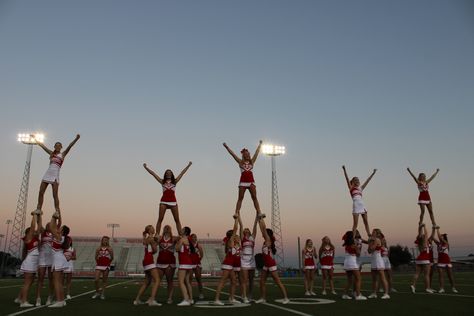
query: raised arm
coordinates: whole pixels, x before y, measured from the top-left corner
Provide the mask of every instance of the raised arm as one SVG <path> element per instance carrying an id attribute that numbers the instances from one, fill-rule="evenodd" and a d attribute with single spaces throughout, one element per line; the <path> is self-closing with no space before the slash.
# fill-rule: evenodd
<path id="1" fill-rule="evenodd" d="M 229 153 L 240 166 L 241 163 L 241 159 L 230 149 L 226 143 L 223 143 L 223 145 L 227 150 Z"/>
<path id="2" fill-rule="evenodd" d="M 368 184 L 372 178 L 375 174 L 377 170 L 378 169 L 374 169 L 372 173 L 365 182 L 364 182 L 362 186 L 361 187 L 363 191 Z"/>
<path id="3" fill-rule="evenodd" d="M 350 182 L 345 166 L 343 165 L 342 167 L 346 181 L 347 185 L 350 191 L 351 187 Z"/>
<path id="4" fill-rule="evenodd" d="M 265 223 L 263 219 L 260 219 L 259 222 L 259 226 L 263 237 L 265 241 L 267 241 L 271 238 L 268 235 L 267 230 L 266 232 L 266 227 Z"/>
<path id="5" fill-rule="evenodd" d="M 74 140 L 71 142 L 63 153 L 63 158 L 68 154 L 70 150 L 76 143 L 80 138 L 80 136 L 81 135 L 77 134 Z"/>
<path id="6" fill-rule="evenodd" d="M 240 216 L 235 216 L 234 219 L 233 234 L 231 235 L 235 236 L 237 232 L 238 229 Z"/>
<path id="7" fill-rule="evenodd" d="M 256 217 L 254 223 L 252 233 L 252 235 L 255 241 L 257 233 L 258 217 Z"/>
<path id="8" fill-rule="evenodd" d="M 238 217 L 239 233 L 241 237 L 242 239 L 243 237 L 243 225 L 242 220 L 240 216 L 238 216 Z"/>
<path id="9" fill-rule="evenodd" d="M 415 182 L 418 184 L 418 180 L 415 176 L 410 169 L 411 168 L 407 168 L 407 170 Z"/>
<path id="10" fill-rule="evenodd" d="M 61 221 L 60 217 L 60 215 L 58 219 L 53 216 L 52 217 L 50 222 L 50 226 L 51 232 L 57 240 L 60 240 L 60 234 L 59 230 L 60 224 L 57 224 Z"/>
<path id="11" fill-rule="evenodd" d="M 143 166 L 148 172 L 149 173 L 161 184 L 163 183 L 163 181 L 154 171 L 149 168 L 148 168 L 146 163 L 144 163 Z"/>
<path id="12" fill-rule="evenodd" d="M 38 141 L 35 136 L 36 135 L 31 134 L 30 137 L 31 137 L 35 140 L 35 144 L 37 144 L 39 146 L 46 152 L 50 155 L 51 155 L 53 151 L 47 148 L 43 143 Z"/>
<path id="13" fill-rule="evenodd" d="M 184 174 L 185 174 L 192 164 L 191 160 L 188 164 L 181 172 L 175 180 L 176 183 L 178 183 Z"/>
<path id="14" fill-rule="evenodd" d="M 255 162 L 257 158 L 261 148 L 262 144 L 262 139 L 261 141 L 260 139 L 259 144 L 252 158 L 252 164 L 255 164 Z"/>
<path id="15" fill-rule="evenodd" d="M 427 183 L 429 183 L 435 178 L 438 173 L 439 173 L 440 169 L 437 169 L 435 173 L 427 180 Z"/>
<path id="16" fill-rule="evenodd" d="M 36 227 L 36 223 L 37 219 L 36 216 L 38 215 L 33 215 L 31 220 L 30 227 L 29 231 L 28 232 L 25 236 L 25 240 L 24 238 L 25 243 L 26 243 L 30 242 L 33 238 L 35 234 Z"/>
<path id="17" fill-rule="evenodd" d="M 437 235 L 440 242 L 442 239 L 443 239 L 440 232 L 440 227 L 438 226 L 435 227 L 437 228 L 433 228 L 433 230 L 436 229 Z"/>

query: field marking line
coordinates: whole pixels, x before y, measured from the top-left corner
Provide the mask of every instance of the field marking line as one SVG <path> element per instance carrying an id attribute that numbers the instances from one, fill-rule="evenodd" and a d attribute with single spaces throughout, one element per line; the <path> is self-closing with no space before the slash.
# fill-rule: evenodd
<path id="1" fill-rule="evenodd" d="M 0 289 L 5 289 L 10 288 L 21 287 L 24 285 L 22 284 L 18 284 L 20 285 L 16 285 L 4 286 L 0 287 Z"/>
<path id="2" fill-rule="evenodd" d="M 34 307 L 26 309 L 10 314 L 6 315 L 9 316 L 13 316 L 22 314 L 35 310 L 43 308 L 49 306 L 47 305 L 40 305 L 42 306 Z M 72 298 L 66 301 L 71 301 L 72 299 L 80 297 L 86 295 L 88 295 L 95 292 L 96 291 L 95 289 L 70 297 Z M 109 288 L 117 286 L 123 284 L 131 282 L 131 280 L 127 280 L 127 281 L 117 283 L 115 284 L 109 285 L 105 288 Z"/>
<path id="3" fill-rule="evenodd" d="M 303 316 L 312 316 L 314 315 L 304 313 L 299 311 L 284 307 L 266 302 L 261 304 L 264 305 L 282 310 L 295 314 Z M 203 287 L 203 288 L 213 292 L 215 292 L 217 291 L 213 289 L 208 287 Z M 222 291 L 221 293 L 225 295 L 230 295 L 229 293 Z M 242 298 L 241 296 L 234 295 L 237 296 L 235 297 Z"/>

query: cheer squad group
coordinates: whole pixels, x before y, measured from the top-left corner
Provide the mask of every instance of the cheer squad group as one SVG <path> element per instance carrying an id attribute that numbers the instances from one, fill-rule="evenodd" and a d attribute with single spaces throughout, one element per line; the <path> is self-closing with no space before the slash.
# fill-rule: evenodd
<path id="1" fill-rule="evenodd" d="M 238 157 L 226 143 L 222 144 L 239 166 L 241 173 L 238 189 L 238 198 L 233 219 L 233 228 L 227 232 L 223 242 L 225 253 L 221 268 L 222 275 L 217 285 L 213 305 L 224 305 L 220 298 L 221 292 L 226 283 L 230 282 L 229 303 L 233 304 L 266 302 L 266 280 L 270 275 L 281 292 L 282 298 L 275 301 L 284 304 L 290 303 L 285 285 L 281 282 L 274 256 L 276 252 L 275 241 L 272 230 L 266 227 L 265 214 L 261 211 L 252 170 L 259 154 L 262 144 L 261 140 L 253 156 L 244 148 Z M 66 300 L 71 298 L 70 293 L 73 268 L 73 262 L 76 258 L 69 227 L 63 224 L 59 200 L 59 176 L 62 165 L 69 152 L 79 139 L 78 134 L 63 152 L 61 142 L 56 142 L 52 150 L 40 142 L 35 142 L 49 155 L 50 163 L 40 185 L 37 208 L 31 213 L 31 225 L 25 231 L 21 270 L 24 276 L 24 283 L 15 301 L 22 308 L 42 305 L 41 292 L 46 275 L 49 280 L 49 294 L 45 303 L 50 308 L 66 307 Z M 162 306 L 155 300 L 161 280 L 166 279 L 167 289 L 167 304 L 173 304 L 173 279 L 177 268 L 177 277 L 182 299 L 177 306 L 190 306 L 194 304 L 192 282 L 193 276 L 198 284 L 199 298 L 204 300 L 200 261 L 204 253 L 196 235 L 192 233 L 190 227 L 182 227 L 175 192 L 177 184 L 193 163 L 189 163 L 176 178 L 169 168 L 161 177 L 144 163 L 142 167 L 162 185 L 163 194 L 160 201 L 158 218 L 156 226 L 148 225 L 143 230 L 143 266 L 145 277 L 133 302 L 134 305 Z M 381 299 L 390 299 L 390 292 L 396 292 L 392 285 L 391 265 L 389 259 L 389 250 L 385 236 L 380 229 L 370 229 L 366 207 L 362 198 L 364 190 L 377 171 L 376 168 L 365 182 L 361 183 L 358 177 L 349 178 L 345 165 L 343 172 L 352 201 L 353 226 L 342 237 L 345 253 L 344 267 L 347 277 L 347 282 L 341 299 L 365 300 L 378 297 L 377 292 L 382 292 Z M 442 234 L 435 220 L 428 186 L 438 173 L 439 169 L 428 179 L 423 172 L 417 176 L 408 168 L 406 169 L 415 182 L 419 191 L 418 203 L 420 214 L 415 242 L 420 252 L 415 260 L 416 270 L 410 287 L 413 294 L 418 277 L 423 274 L 425 292 L 434 293 L 431 283 L 433 272 L 436 268 L 439 274 L 439 294 L 444 292 L 444 273 L 448 276 L 452 292 L 457 293 L 454 282 L 447 234 Z M 329 237 L 324 236 L 319 251 L 311 239 L 307 240 L 301 254 L 304 265 L 304 287 L 306 296 L 316 295 L 313 289 L 317 257 L 322 271 L 322 295 L 335 294 L 333 277 L 335 248 Z M 104 300 L 110 266 L 115 256 L 108 237 L 104 235 L 96 251 L 95 284 L 96 291 L 92 298 Z M 360 255 L 363 244 L 367 244 L 371 259 L 372 293 L 367 297 L 361 294 L 361 268 Z M 259 299 L 252 300 L 256 267 L 255 256 L 255 241 L 259 230 L 263 240 L 262 250 L 263 268 L 260 272 L 259 288 Z M 244 227 L 240 212 L 243 199 L 247 189 L 250 193 L 256 212 L 252 229 Z M 52 188 L 55 211 L 48 223 L 43 222 L 43 196 L 49 184 Z M 173 234 L 170 225 L 161 226 L 168 208 L 172 213 L 176 226 L 177 234 Z M 35 304 L 28 303 L 28 297 L 36 275 L 37 279 Z M 430 234 L 423 221 L 425 210 L 428 210 L 432 226 Z M 360 215 L 368 238 L 363 239 L 357 228 Z M 433 242 L 437 245 L 438 259 L 434 265 Z M 152 289 L 148 299 L 141 301 L 148 287 Z M 236 289 L 239 288 L 241 300 L 236 299 Z"/>

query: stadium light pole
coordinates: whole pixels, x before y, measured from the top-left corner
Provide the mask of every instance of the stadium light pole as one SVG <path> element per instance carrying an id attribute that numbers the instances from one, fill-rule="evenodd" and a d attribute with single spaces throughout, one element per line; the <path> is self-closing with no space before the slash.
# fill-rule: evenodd
<path id="1" fill-rule="evenodd" d="M 17 202 L 17 205 L 10 238 L 8 250 L 11 255 L 18 258 L 20 257 L 22 244 L 21 241 L 22 234 L 25 228 L 25 222 L 27 205 L 30 170 L 33 145 L 44 142 L 44 135 L 40 133 L 23 133 L 18 135 L 18 141 L 28 146 L 27 153 L 27 157 L 21 186 Z"/>
<path id="2" fill-rule="evenodd" d="M 2 244 L 3 240 L 3 238 L 6 236 L 4 234 L 0 234 L 0 246 Z M 6 244 L 6 239 L 5 242 Z"/>
<path id="3" fill-rule="evenodd" d="M 112 242 L 114 239 L 114 234 L 115 228 L 119 228 L 120 226 L 120 224 L 114 223 L 111 223 L 107 224 L 108 229 L 109 228 L 112 228 Z"/>
<path id="4" fill-rule="evenodd" d="M 277 264 L 279 267 L 283 267 L 284 263 L 283 236 L 282 238 L 281 222 L 279 204 L 277 181 L 276 170 L 276 157 L 285 154 L 285 147 L 271 144 L 262 144 L 262 152 L 263 154 L 271 157 L 272 171 L 272 210 L 271 227 L 273 231 L 275 239 L 275 244 L 277 251 L 276 256 L 275 254 Z"/>

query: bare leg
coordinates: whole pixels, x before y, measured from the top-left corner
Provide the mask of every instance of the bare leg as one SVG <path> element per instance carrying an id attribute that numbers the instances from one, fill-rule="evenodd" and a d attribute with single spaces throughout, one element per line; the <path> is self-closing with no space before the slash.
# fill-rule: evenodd
<path id="1" fill-rule="evenodd" d="M 107 268 L 104 272 L 103 270 L 102 285 L 102 289 L 101 294 L 104 295 L 106 287 L 107 287 L 107 283 L 108 279 L 109 271 Z"/>
<path id="2" fill-rule="evenodd" d="M 444 289 L 444 273 L 443 268 L 438 267 L 439 281 L 440 285 L 440 289 Z"/>
<path id="3" fill-rule="evenodd" d="M 72 283 L 72 273 L 68 273 L 66 274 L 65 275 L 65 279 L 66 291 L 66 295 L 70 295 L 70 291 Z"/>
<path id="4" fill-rule="evenodd" d="M 346 286 L 344 290 L 347 295 L 352 296 L 353 280 L 353 271 L 349 270 L 347 272 L 346 270 L 347 282 Z"/>
<path id="5" fill-rule="evenodd" d="M 304 285 L 305 295 L 309 290 L 309 273 L 310 271 L 306 269 L 304 271 Z"/>
<path id="6" fill-rule="evenodd" d="M 152 288 L 151 295 L 148 301 L 149 302 L 154 301 L 157 293 L 160 282 L 160 277 L 156 268 L 150 270 L 150 275 L 153 283 L 152 284 Z"/>
<path id="7" fill-rule="evenodd" d="M 420 215 L 419 224 L 420 226 L 423 222 L 424 215 L 425 211 L 425 205 L 423 204 L 419 204 L 420 208 Z"/>
<path id="8" fill-rule="evenodd" d="M 331 291 L 333 292 L 335 291 L 334 286 L 333 274 L 333 270 L 329 270 L 328 272 L 330 283 Z"/>
<path id="9" fill-rule="evenodd" d="M 249 276 L 248 270 L 244 269 L 243 268 L 240 272 L 240 281 L 242 297 L 247 299 L 248 280 Z"/>
<path id="10" fill-rule="evenodd" d="M 242 204 L 242 203 L 246 189 L 246 187 L 243 187 L 239 186 L 238 189 L 238 199 L 236 205 L 236 209 L 235 213 L 238 215 L 240 215 L 240 211 Z"/>
<path id="11" fill-rule="evenodd" d="M 354 273 L 355 281 L 355 288 L 356 294 L 357 296 L 361 295 L 361 291 L 360 293 L 361 287 L 361 275 L 359 270 L 354 270 L 353 273 Z"/>
<path id="12" fill-rule="evenodd" d="M 60 302 L 64 301 L 63 279 L 63 272 L 61 271 L 53 271 L 53 278 L 55 291 L 56 301 Z"/>
<path id="13" fill-rule="evenodd" d="M 277 271 L 273 271 L 272 273 L 271 271 L 271 275 L 274 281 L 278 286 L 279 287 L 281 292 L 282 292 L 284 298 L 287 299 L 288 297 L 287 292 L 285 287 L 282 283 L 278 275 L 278 273 Z"/>
<path id="14" fill-rule="evenodd" d="M 96 293 L 99 293 L 100 289 L 100 279 L 102 272 L 101 270 L 95 270 L 95 285 Z"/>
<path id="15" fill-rule="evenodd" d="M 192 286 L 191 282 L 188 280 L 190 280 L 189 276 L 192 272 L 192 270 L 187 270 L 186 273 L 187 273 L 187 277 L 185 279 L 186 286 L 188 293 L 189 299 L 191 300 L 193 299 Z"/>
<path id="16" fill-rule="evenodd" d="M 172 207 L 171 206 L 171 210 L 175 223 L 176 223 L 176 227 L 179 234 L 181 233 L 182 228 L 179 216 L 179 210 L 177 205 Z"/>
<path id="17" fill-rule="evenodd" d="M 34 280 L 35 274 L 33 273 L 24 273 L 24 283 L 19 296 L 21 303 L 27 302 L 28 298 L 28 293 L 31 286 Z"/>
<path id="18" fill-rule="evenodd" d="M 43 286 L 46 273 L 46 267 L 39 267 L 38 270 L 38 276 L 36 292 L 36 299 L 41 298 L 41 290 Z M 49 283 L 51 283 L 51 279 L 50 278 Z"/>
<path id="19" fill-rule="evenodd" d="M 174 289 L 173 276 L 174 278 L 175 268 L 169 267 L 165 271 L 167 283 L 168 299 L 170 301 L 172 301 Z"/>
<path id="20" fill-rule="evenodd" d="M 446 269 L 448 277 L 449 280 L 452 288 L 455 288 L 455 284 L 453 274 L 452 272 L 452 268 L 448 267 Z"/>
<path id="21" fill-rule="evenodd" d="M 256 187 L 255 185 L 251 185 L 249 188 L 250 193 L 253 201 L 256 212 L 256 214 L 258 217 L 261 213 L 261 211 L 257 197 Z"/>
<path id="22" fill-rule="evenodd" d="M 354 214 L 352 214 L 353 216 L 353 226 L 352 228 L 353 236 L 355 236 L 358 224 L 359 214 L 352 213 Z"/>
<path id="23" fill-rule="evenodd" d="M 234 271 L 231 271 L 230 274 L 230 278 L 231 284 L 230 291 L 229 300 L 234 300 L 235 298 L 235 292 L 237 283 L 236 279 L 236 275 Z"/>
<path id="24" fill-rule="evenodd" d="M 188 291 L 186 283 L 186 279 L 188 278 L 186 271 L 187 272 L 186 270 L 179 270 L 178 273 L 178 280 L 179 284 L 182 294 L 184 300 L 189 301 L 190 299 L 189 294 L 188 296 Z"/>
<path id="25" fill-rule="evenodd" d="M 377 270 L 373 270 L 371 271 L 372 283 L 372 292 L 375 293 L 376 293 L 378 285 L 377 278 L 378 272 Z"/>
<path id="26" fill-rule="evenodd" d="M 59 192 L 58 194 L 59 188 L 59 183 L 56 182 L 52 184 L 52 189 L 54 202 L 55 210 L 58 212 L 60 212 L 59 199 Z"/>
<path id="27" fill-rule="evenodd" d="M 325 292 L 326 290 L 326 281 L 328 274 L 328 270 L 324 269 L 322 269 L 322 291 Z"/>
<path id="28" fill-rule="evenodd" d="M 147 271 L 145 271 L 145 278 L 142 283 L 140 287 L 135 300 L 138 302 L 143 294 L 151 283 L 152 278 L 151 277 L 150 273 Z"/>
<path id="29" fill-rule="evenodd" d="M 430 283 L 430 265 L 428 264 L 423 266 L 424 276 L 425 285 L 425 289 L 427 289 L 431 288 Z"/>
<path id="30" fill-rule="evenodd" d="M 218 301 L 220 300 L 220 294 L 224 286 L 226 281 L 230 274 L 234 272 L 228 270 L 224 270 L 221 278 L 216 289 L 216 291 L 215 300 Z"/>
<path id="31" fill-rule="evenodd" d="M 263 270 L 260 275 L 260 287 L 261 299 L 267 300 L 266 299 L 266 283 L 265 285 L 268 276 L 268 272 L 265 270 Z"/>
<path id="32" fill-rule="evenodd" d="M 164 217 L 167 207 L 165 204 L 161 204 L 160 202 L 159 209 L 159 215 L 156 226 L 156 232 L 158 235 L 161 231 L 161 227 Z M 182 233 L 181 232 L 179 229 L 178 234 Z"/>
<path id="33" fill-rule="evenodd" d="M 49 184 L 45 182 L 41 182 L 40 187 L 38 198 L 37 209 L 42 209 L 42 207 L 44 199 L 44 194 L 48 185 Z"/>
<path id="34" fill-rule="evenodd" d="M 436 226 L 436 222 L 435 222 L 433 210 L 432 204 L 430 201 L 430 204 L 427 204 L 427 207 L 431 221 L 433 226 Z"/>
<path id="35" fill-rule="evenodd" d="M 385 294 L 389 294 L 389 290 L 388 283 L 385 277 L 385 273 L 384 270 L 379 270 L 378 273 L 379 278 L 383 286 Z"/>
<path id="36" fill-rule="evenodd" d="M 362 214 L 363 221 L 365 226 L 366 231 L 368 236 L 371 236 L 368 220 L 368 215 L 369 214 L 366 213 Z"/>
<path id="37" fill-rule="evenodd" d="M 309 283 L 310 292 L 313 293 L 314 280 L 315 274 L 315 269 L 311 270 L 310 271 L 310 285 Z"/>

